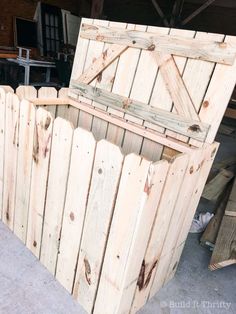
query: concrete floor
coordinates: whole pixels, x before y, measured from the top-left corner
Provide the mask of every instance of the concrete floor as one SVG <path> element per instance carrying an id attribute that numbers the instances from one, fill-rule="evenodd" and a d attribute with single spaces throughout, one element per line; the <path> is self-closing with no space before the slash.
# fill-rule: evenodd
<path id="1" fill-rule="evenodd" d="M 161 290 L 138 314 L 236 314 L 236 265 L 212 272 L 207 269 L 211 254 L 206 248 L 199 246 L 199 235 L 193 234 L 189 234 L 188 238 L 177 273 L 174 279 Z M 37 260 L 11 232 L 0 222 L 0 314 L 82 314 L 86 312 L 72 298 L 67 292 Z M 217 160 L 224 158 L 236 153 L 235 138 L 231 138 L 227 136 L 221 136 L 217 139 L 223 143 L 217 156 Z M 198 210 L 207 210 L 207 202 L 201 202 Z"/>

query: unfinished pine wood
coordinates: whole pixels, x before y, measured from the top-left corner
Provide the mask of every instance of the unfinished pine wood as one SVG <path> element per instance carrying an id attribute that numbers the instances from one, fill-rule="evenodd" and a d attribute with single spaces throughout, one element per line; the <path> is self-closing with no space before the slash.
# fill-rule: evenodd
<path id="1" fill-rule="evenodd" d="M 16 94 L 19 98 L 20 100 L 25 99 L 33 99 L 37 98 L 37 91 L 35 87 L 31 86 L 19 86 L 16 90 Z"/>
<path id="2" fill-rule="evenodd" d="M 75 107 L 69 105 L 69 101 L 67 104 L 63 105 L 57 106 L 57 109 L 56 116 L 67 120 L 71 122 L 74 128 L 76 128 L 78 124 L 79 111 L 77 108 L 73 108 Z M 58 94 L 58 98 L 59 100 L 68 99 L 69 88 L 63 88 L 59 90 Z"/>
<path id="3" fill-rule="evenodd" d="M 144 258 L 145 263 L 142 270 L 140 267 L 140 272 L 144 271 L 143 275 L 145 284 L 140 286 L 137 285 L 132 306 L 132 312 L 134 313 L 144 305 L 148 299 L 150 292 L 152 286 L 155 278 L 155 273 L 157 268 L 157 264 L 161 253 L 163 243 L 168 230 L 168 226 L 175 206 L 175 203 L 179 193 L 184 176 L 186 168 L 188 164 L 188 155 L 182 155 L 176 157 L 172 162 L 169 169 L 162 194 L 162 196 L 159 203 L 157 203 L 158 208 L 149 241 Z M 175 187 L 173 190 L 173 182 L 175 182 Z"/>
<path id="4" fill-rule="evenodd" d="M 19 99 L 15 94 L 11 93 L 7 93 L 6 98 L 6 105 L 5 118 L 6 116 L 5 125 L 5 143 L 4 166 L 4 179 L 3 186 L 4 184 L 3 197 L 3 207 L 2 220 L 12 231 L 14 224 L 15 200 L 16 182 L 16 175 L 17 161 L 18 147 L 17 149 L 18 141 L 19 119 Z"/>
<path id="5" fill-rule="evenodd" d="M 153 282 L 153 291 L 158 291 L 164 284 L 170 271 L 171 275 L 173 270 L 169 268 L 174 267 L 177 258 L 174 255 L 180 256 L 175 250 L 179 248 L 178 247 L 177 240 L 182 228 L 185 217 L 189 210 L 189 204 L 193 195 L 193 191 L 198 181 L 199 177 L 199 171 L 201 167 L 202 157 L 202 152 L 200 149 L 190 156 L 188 165 L 177 197 L 174 208 L 165 237 L 157 266 L 155 278 Z"/>
<path id="6" fill-rule="evenodd" d="M 101 56 L 87 69 L 86 70 L 86 71 L 75 81 L 79 83 L 81 82 L 87 84 L 91 83 L 98 75 L 102 72 L 116 59 L 126 50 L 128 49 L 128 47 L 121 45 L 112 45 L 104 51 L 103 52 Z"/>
<path id="7" fill-rule="evenodd" d="M 110 224 L 112 217 L 116 195 L 119 183 L 123 158 L 119 148 L 108 142 L 102 140 L 97 145 L 90 189 L 85 220 L 81 245 L 80 250 L 75 282 L 74 290 L 73 294 L 87 312 L 91 312 L 93 307 L 97 291 L 103 259 L 106 247 L 106 243 L 109 232 Z"/>
<path id="8" fill-rule="evenodd" d="M 30 192 L 29 209 L 28 220 L 27 237 L 26 244 L 27 246 L 35 256 L 39 258 L 40 253 L 42 233 L 44 218 L 44 212 L 45 202 L 47 190 L 47 185 L 49 164 L 49 160 L 50 156 L 52 135 L 53 121 L 51 114 L 40 107 L 36 112 L 36 123 L 35 127 L 33 148 L 32 161 L 31 187 Z"/>
<path id="9" fill-rule="evenodd" d="M 58 95 L 58 93 L 56 89 L 52 87 L 41 87 L 38 91 L 38 98 L 43 99 L 50 99 L 48 98 L 56 99 Z M 51 113 L 52 117 L 55 118 L 56 116 L 56 106 L 47 106 L 47 104 L 45 104 L 45 106 L 43 108 Z"/>
<path id="10" fill-rule="evenodd" d="M 217 238 L 215 247 L 214 248 L 209 267 L 210 270 L 214 270 L 218 269 L 234 264 L 236 264 L 236 217 L 232 217 L 224 215 Z"/>
<path id="11" fill-rule="evenodd" d="M 138 156 L 131 154 L 125 158 L 118 194 L 109 236 L 96 300 L 95 304 L 94 313 L 125 313 L 129 312 L 138 278 L 139 270 L 142 264 L 145 251 L 148 241 L 153 221 L 156 214 L 157 204 L 161 194 L 165 179 L 169 166 L 167 162 L 160 161 L 154 165 Z M 104 294 L 111 302 L 104 304 Z M 127 194 L 136 196 L 127 200 Z"/>
<path id="12" fill-rule="evenodd" d="M 231 181 L 234 176 L 234 173 L 231 171 L 224 169 L 223 169 L 208 183 L 207 183 L 204 189 L 202 196 L 203 197 L 208 200 L 213 201 L 217 201 L 217 200 L 220 196 L 229 182 Z"/>
<path id="13" fill-rule="evenodd" d="M 159 66 L 162 77 L 165 83 L 173 101 L 176 110 L 178 114 L 190 119 L 198 121 L 199 119 L 198 115 L 195 109 L 192 99 L 191 99 L 183 81 L 181 77 L 178 69 L 173 57 L 171 55 L 158 53 L 154 53 L 153 55 Z"/>
<path id="14" fill-rule="evenodd" d="M 236 216 L 236 181 L 235 179 L 233 185 L 230 195 L 229 200 L 227 204 L 226 211 L 225 209 L 225 214 L 231 216 Z"/>
<path id="15" fill-rule="evenodd" d="M 96 88 L 99 87 L 104 89 L 108 91 L 111 91 L 113 85 L 116 72 L 117 65 L 119 61 L 119 57 L 108 66 L 110 67 L 104 69 L 97 78 L 96 84 Z M 92 131 L 95 136 L 96 140 L 100 140 L 107 137 L 106 136 L 108 127 L 108 123 L 105 121 L 96 117 L 94 117 L 92 125 Z M 103 110 L 107 111 L 108 107 L 107 106 L 103 106 L 99 103 L 95 101 L 93 101 L 93 106 L 94 106 Z M 122 23 L 110 22 L 109 26 L 120 24 L 120 27 L 126 28 L 127 24 L 126 23 Z M 106 53 L 106 50 L 113 46 L 109 44 L 105 44 L 103 48 L 103 54 Z"/>
<path id="16" fill-rule="evenodd" d="M 3 200 L 3 193 L 4 173 L 4 155 L 5 137 L 5 119 L 6 97 L 6 93 L 4 89 L 0 87 L 0 218 L 2 218 Z"/>
<path id="17" fill-rule="evenodd" d="M 194 191 L 191 198 L 188 209 L 185 216 L 183 224 L 177 239 L 176 246 L 171 255 L 171 260 L 168 258 L 169 265 L 174 265 L 173 260 L 174 257 L 179 254 L 180 256 L 184 246 L 185 242 L 197 207 L 199 202 L 200 197 L 202 193 L 209 173 L 219 146 L 218 142 L 207 146 L 202 150 L 202 160 L 200 164 L 199 175 L 198 181 L 194 188 Z M 150 297 L 154 296 L 157 291 L 155 286 L 151 290 Z M 177 268 L 171 270 L 170 267 L 167 274 L 171 273 L 171 278 L 174 274 Z M 168 274 L 164 282 L 167 283 L 169 279 Z M 179 251 L 181 251 L 177 253 L 176 251 Z"/>
<path id="18" fill-rule="evenodd" d="M 231 44 L 225 44 L 221 42 L 217 42 L 204 40 L 182 38 L 182 37 L 167 35 L 161 35 L 154 33 L 149 33 L 137 31 L 126 31 L 119 29 L 104 27 L 98 25 L 94 25 L 82 23 L 82 27 L 80 35 L 83 38 L 123 45 L 138 48 L 169 54 L 208 61 L 232 65 L 235 60 L 236 52 L 235 45 Z"/>
<path id="19" fill-rule="evenodd" d="M 76 87 L 75 94 L 77 93 L 91 100 L 94 100 L 104 105 L 124 112 L 129 113 L 138 118 L 142 118 L 146 121 L 177 132 L 184 135 L 204 141 L 207 135 L 208 129 L 209 131 L 209 126 L 198 121 L 199 120 L 194 121 L 191 117 L 188 118 L 151 107 L 147 107 L 144 103 L 128 98 L 123 97 L 118 95 L 104 90 L 80 83 L 74 83 L 73 87 Z"/>
<path id="20" fill-rule="evenodd" d="M 211 128 L 208 134 L 206 141 L 208 143 L 212 143 L 215 137 L 221 121 L 229 101 L 236 82 L 235 72 L 236 66 L 236 60 L 233 65 L 229 66 L 218 64 L 216 66 L 208 88 L 201 107 L 199 114 L 200 120 L 205 123 L 207 120 L 210 125 L 211 123 Z M 226 36 L 225 43 L 228 44 L 236 44 L 236 38 L 232 36 Z M 195 142 L 193 140 L 189 143 L 195 145 Z"/>
<path id="21" fill-rule="evenodd" d="M 22 100 L 20 103 L 19 128 L 19 143 L 18 152 L 16 182 L 16 199 L 15 204 L 14 227 L 14 232 L 22 241 L 24 244 L 26 241 L 27 228 L 28 218 L 29 200 L 30 196 L 31 174 L 32 163 L 33 147 L 34 134 L 35 126 L 35 107 L 26 100 Z"/>
<path id="22" fill-rule="evenodd" d="M 208 224 L 202 236 L 201 237 L 200 241 L 202 245 L 207 246 L 214 247 L 222 220 L 225 213 L 226 206 L 228 201 L 230 192 L 228 188 L 221 198 L 214 214 L 214 215 Z"/>
<path id="23" fill-rule="evenodd" d="M 142 146 L 143 138 L 140 136 L 136 134 L 130 132 L 126 130 L 124 134 L 122 145 L 122 151 L 126 154 L 133 152 L 139 154 L 141 150 Z M 142 62 L 143 58 L 142 56 L 142 52 L 138 50 L 129 48 L 131 49 L 130 56 L 132 59 L 133 57 L 135 62 L 136 60 L 136 64 L 132 64 L 132 67 L 129 66 L 131 72 L 130 76 L 133 72 L 133 77 L 131 81 L 129 79 L 126 83 L 131 84 L 127 86 L 127 93 L 125 96 L 129 97 L 132 93 L 134 89 L 133 88 L 134 84 L 138 84 L 139 83 L 135 83 L 135 77 L 137 77 L 137 71 L 139 74 L 142 67 Z M 135 25 L 134 28 L 130 24 L 129 29 L 141 30 L 145 31 L 147 30 L 147 26 L 141 25 Z M 135 122 L 141 125 L 143 121 L 140 119 L 134 119 Z M 124 116 L 128 119 L 133 118 L 129 115 L 127 114 Z M 153 75 L 151 70 L 150 75 L 151 78 Z M 119 79 L 125 80 L 125 75 L 124 77 Z M 126 69 L 123 70 L 127 73 Z"/>
<path id="24" fill-rule="evenodd" d="M 77 264 L 77 260 L 81 241 L 86 210 L 87 200 L 89 193 L 92 169 L 93 167 L 94 155 L 96 144 L 95 140 L 92 134 L 85 130 L 79 128 L 74 131 L 74 133 L 71 156 L 71 160 L 66 197 L 61 235 L 58 259 L 56 273 L 56 277 L 61 284 L 71 293 L 72 291 L 74 278 Z"/>
<path id="25" fill-rule="evenodd" d="M 86 71 L 91 65 L 93 63 L 100 57 L 103 51 L 105 43 L 94 41 L 90 41 L 88 47 L 86 58 L 84 65 L 84 71 Z M 90 131 L 92 127 L 93 120 L 93 116 L 83 112 L 80 112 L 78 125 Z M 93 20 L 93 23 L 97 23 L 99 25 L 104 26 L 108 26 L 109 22 L 108 21 L 98 20 Z M 78 98 L 82 101 L 89 103 L 87 104 L 92 104 L 92 101 L 89 100 L 83 97 Z M 91 83 L 92 86 L 96 86 L 97 81 L 96 80 L 92 82 Z"/>
<path id="26" fill-rule="evenodd" d="M 67 121 L 60 118 L 57 118 L 54 122 L 50 163 L 45 209 L 42 241 L 40 259 L 43 265 L 54 275 L 57 259 L 58 249 L 60 241 L 61 226 L 66 192 L 71 150 L 73 131 L 71 124 Z"/>
<path id="27" fill-rule="evenodd" d="M 133 81 L 133 77 L 135 73 L 140 54 L 140 50 L 129 48 L 120 56 L 119 61 L 117 67 L 116 74 L 114 78 L 114 83 L 112 88 L 112 92 L 119 94 L 128 98 L 130 91 Z M 106 137 L 107 139 L 117 145 L 121 146 L 123 144 L 124 134 L 127 132 L 122 128 L 117 126 L 111 123 L 109 123 Z M 125 115 L 118 111 L 113 111 L 113 109 L 108 108 L 108 112 L 122 117 Z M 141 28 L 145 30 L 144 26 L 128 24 L 127 29 Z M 129 71 L 126 69 L 129 68 Z"/>

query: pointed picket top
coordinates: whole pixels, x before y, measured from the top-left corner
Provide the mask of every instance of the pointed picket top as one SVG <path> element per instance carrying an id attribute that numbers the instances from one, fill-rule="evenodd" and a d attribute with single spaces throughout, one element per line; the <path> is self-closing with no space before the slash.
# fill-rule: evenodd
<path id="1" fill-rule="evenodd" d="M 20 99 L 33 99 L 37 98 L 37 91 L 35 87 L 33 86 L 22 86 L 24 85 L 20 86 L 16 89 L 16 93 Z"/>
<path id="2" fill-rule="evenodd" d="M 56 89 L 53 87 L 41 87 L 38 91 L 38 98 L 57 98 L 58 93 Z"/>

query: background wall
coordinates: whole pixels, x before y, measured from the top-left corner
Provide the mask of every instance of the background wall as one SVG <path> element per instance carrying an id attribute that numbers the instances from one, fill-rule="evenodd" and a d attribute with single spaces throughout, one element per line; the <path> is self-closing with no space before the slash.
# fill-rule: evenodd
<path id="1" fill-rule="evenodd" d="M 6 46 L 10 47 L 14 45 L 13 24 L 13 17 L 16 16 L 31 19 L 33 19 L 35 11 L 38 1 L 32 0 L 0 0 L 0 46 Z M 46 0 L 42 2 L 60 7 L 63 9 L 68 10 L 77 15 L 79 14 L 80 4 L 80 0 Z"/>

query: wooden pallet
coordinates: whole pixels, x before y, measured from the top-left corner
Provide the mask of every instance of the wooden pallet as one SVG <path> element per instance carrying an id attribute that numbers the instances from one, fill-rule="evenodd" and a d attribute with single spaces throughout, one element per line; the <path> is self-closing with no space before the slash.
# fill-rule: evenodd
<path id="1" fill-rule="evenodd" d="M 58 92 L 53 88 L 41 88 L 38 92 L 32 87 L 19 87 L 15 94 L 8 87 L 0 88 L 1 113 L 0 128 L 0 192 L 2 196 L 2 219 L 40 260 L 68 291 L 72 293 L 88 313 L 135 313 L 169 280 L 174 276 L 194 214 L 219 145 L 213 142 L 236 80 L 235 38 L 221 35 L 104 21 L 83 19 L 74 63 L 70 89 L 63 89 Z"/>

